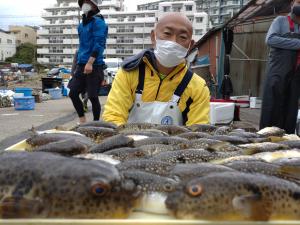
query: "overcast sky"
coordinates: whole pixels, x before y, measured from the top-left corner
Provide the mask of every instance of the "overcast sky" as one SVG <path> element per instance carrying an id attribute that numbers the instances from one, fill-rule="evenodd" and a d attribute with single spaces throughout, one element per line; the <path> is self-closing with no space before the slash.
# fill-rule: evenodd
<path id="1" fill-rule="evenodd" d="M 43 20 L 40 16 L 43 11 L 43 8 L 50 6 L 56 3 L 56 0 L 0 0 L 0 28 L 7 30 L 9 25 L 38 25 L 42 24 Z M 131 11 L 135 10 L 137 4 L 148 2 L 151 0 L 125 0 L 125 8 Z"/>

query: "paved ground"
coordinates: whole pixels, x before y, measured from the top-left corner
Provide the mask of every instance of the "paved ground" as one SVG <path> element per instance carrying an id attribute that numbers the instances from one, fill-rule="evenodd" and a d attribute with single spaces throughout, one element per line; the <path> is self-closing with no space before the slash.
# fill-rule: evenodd
<path id="1" fill-rule="evenodd" d="M 37 104 L 35 110 L 31 111 L 17 111 L 13 108 L 0 108 L 0 122 L 1 126 L 0 133 L 0 150 L 8 147 L 24 139 L 29 137 L 31 133 L 29 130 L 33 127 L 37 130 L 43 130 L 52 129 L 58 126 L 62 126 L 66 128 L 70 128 L 76 125 L 77 121 L 78 123 L 77 115 L 74 110 L 71 102 L 69 98 L 64 98 L 60 100 L 52 100 Z M 247 108 L 245 109 L 241 109 L 240 117 L 242 122 L 249 123 L 254 127 L 258 128 L 259 118 L 260 114 L 260 110 L 256 109 L 251 109 Z M 100 97 L 100 101 L 102 105 L 102 110 L 107 97 Z M 92 120 L 91 105 L 89 112 L 87 115 L 88 120 Z"/>
<path id="2" fill-rule="evenodd" d="M 52 129 L 58 126 L 64 126 L 68 128 L 76 125 L 78 121 L 77 116 L 73 108 L 73 106 L 69 98 L 65 98 L 58 100 L 52 100 L 37 104 L 35 110 L 29 111 L 16 111 L 13 107 L 9 108 L 0 108 L 0 122 L 1 126 L 0 133 L 0 149 L 4 149 L 28 137 L 31 133 L 29 130 L 33 127 L 37 130 L 43 130 Z M 102 104 L 106 102 L 106 97 L 100 97 L 100 101 Z M 90 121 L 92 118 L 92 112 L 87 113 L 87 117 Z"/>

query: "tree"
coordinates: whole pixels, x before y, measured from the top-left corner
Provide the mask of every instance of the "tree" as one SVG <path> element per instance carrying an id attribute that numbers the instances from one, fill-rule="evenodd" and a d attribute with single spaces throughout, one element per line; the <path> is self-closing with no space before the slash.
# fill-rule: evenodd
<path id="1" fill-rule="evenodd" d="M 36 46 L 30 43 L 25 43 L 23 44 L 22 44 L 18 47 L 17 48 L 16 54 L 12 57 L 7 58 L 6 61 L 6 62 L 15 63 L 28 64 L 32 64 L 36 62 Z"/>

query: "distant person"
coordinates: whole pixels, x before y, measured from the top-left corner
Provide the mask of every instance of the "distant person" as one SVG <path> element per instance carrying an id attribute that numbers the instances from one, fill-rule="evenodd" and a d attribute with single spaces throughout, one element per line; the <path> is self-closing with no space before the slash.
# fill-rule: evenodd
<path id="1" fill-rule="evenodd" d="M 183 125 L 204 124 L 209 123 L 210 95 L 209 90 L 204 80 L 199 76 L 195 74 L 188 69 L 186 57 L 189 50 L 195 42 L 192 40 L 193 28 L 191 23 L 185 15 L 178 13 L 167 13 L 157 23 L 155 28 L 151 33 L 151 38 L 154 49 L 148 49 L 143 51 L 137 55 L 125 60 L 122 67 L 118 72 L 115 78 L 105 106 L 103 117 L 105 121 L 112 122 L 118 125 L 129 123 L 143 123 Z"/>
<path id="2" fill-rule="evenodd" d="M 233 92 L 233 86 L 231 80 L 231 79 L 228 75 L 224 75 L 224 76 L 221 86 L 221 90 L 222 96 L 224 100 L 230 100 L 230 97 Z"/>
<path id="3" fill-rule="evenodd" d="M 105 64 L 103 60 L 103 55 L 106 45 L 106 41 L 108 33 L 108 28 L 102 16 L 97 14 L 100 12 L 97 0 L 79 0 L 78 3 L 83 12 L 82 21 L 79 25 L 78 30 L 80 44 L 77 54 L 77 62 L 73 77 L 69 85 L 70 91 L 69 95 L 78 114 L 80 123 L 85 123 L 86 121 L 83 102 L 80 99 L 80 94 L 87 93 L 88 97 L 92 104 L 93 117 L 94 121 L 98 121 L 100 117 L 101 107 L 98 96 L 100 88 L 100 85 L 104 78 L 103 67 Z"/>
<path id="4" fill-rule="evenodd" d="M 300 21 L 300 0 L 293 0 L 291 6 L 291 13 L 287 16 L 278 16 L 273 22 L 266 37 L 266 42 L 270 47 L 270 51 L 266 77 L 264 87 L 262 107 L 260 123 L 260 128 L 272 126 L 276 126 L 283 129 L 288 133 L 292 134 L 295 133 L 296 124 L 298 109 L 298 101 L 300 94 L 300 31 L 299 27 Z"/>

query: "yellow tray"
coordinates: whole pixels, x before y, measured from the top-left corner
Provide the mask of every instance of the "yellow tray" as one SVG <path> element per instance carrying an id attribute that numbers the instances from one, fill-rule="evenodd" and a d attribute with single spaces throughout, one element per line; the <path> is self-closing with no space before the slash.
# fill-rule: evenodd
<path id="1" fill-rule="evenodd" d="M 92 220 L 72 219 L 24 219 L 0 220 L 0 225 L 65 225 L 300 225 L 300 221 L 275 221 L 265 222 L 243 221 L 239 221 L 235 222 L 231 221 L 222 221 L 218 222 L 214 221 L 196 220 L 176 220 L 171 217 L 167 216 L 135 212 L 133 212 L 129 219 L 112 220 L 90 219 Z M 24 140 L 6 149 L 5 151 L 23 151 L 30 147 L 26 142 L 26 140 Z M 39 133 L 71 133 L 67 131 L 47 130 Z M 77 133 L 75 132 L 71 132 L 72 134 Z"/>

